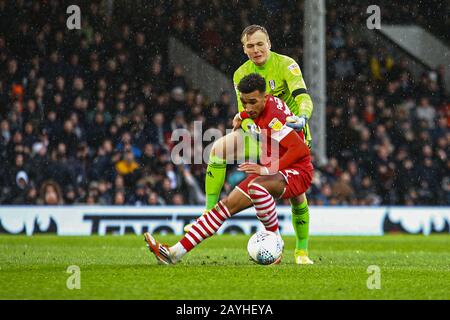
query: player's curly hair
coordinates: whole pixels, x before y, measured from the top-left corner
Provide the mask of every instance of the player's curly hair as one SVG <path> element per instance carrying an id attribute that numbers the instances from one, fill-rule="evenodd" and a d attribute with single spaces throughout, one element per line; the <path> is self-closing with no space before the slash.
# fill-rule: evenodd
<path id="1" fill-rule="evenodd" d="M 266 83 L 264 77 L 256 73 L 252 73 L 247 75 L 241 79 L 238 85 L 238 90 L 243 93 L 247 94 L 257 90 L 261 92 L 265 92 L 266 90 Z"/>

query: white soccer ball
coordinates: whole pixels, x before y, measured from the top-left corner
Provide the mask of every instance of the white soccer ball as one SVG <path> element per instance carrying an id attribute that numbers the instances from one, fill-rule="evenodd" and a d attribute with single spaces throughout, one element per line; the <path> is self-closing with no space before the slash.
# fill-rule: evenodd
<path id="1" fill-rule="evenodd" d="M 247 247 L 248 253 L 252 260 L 257 263 L 264 265 L 268 265 L 280 262 L 283 250 L 283 242 L 281 238 L 276 233 L 264 230 L 256 232 L 249 240 Z"/>

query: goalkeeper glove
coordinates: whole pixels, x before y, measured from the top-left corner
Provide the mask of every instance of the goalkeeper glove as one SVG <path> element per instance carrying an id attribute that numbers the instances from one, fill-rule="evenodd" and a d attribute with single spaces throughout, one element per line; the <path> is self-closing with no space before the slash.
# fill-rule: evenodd
<path id="1" fill-rule="evenodd" d="M 286 118 L 286 126 L 290 127 L 297 131 L 301 131 L 306 124 L 308 120 L 307 116 L 304 115 L 299 117 L 297 116 L 290 116 Z"/>
<path id="2" fill-rule="evenodd" d="M 241 126 L 244 131 L 252 134 L 259 134 L 260 132 L 260 131 L 259 127 L 255 124 L 253 120 L 249 118 L 247 118 L 243 120 Z"/>

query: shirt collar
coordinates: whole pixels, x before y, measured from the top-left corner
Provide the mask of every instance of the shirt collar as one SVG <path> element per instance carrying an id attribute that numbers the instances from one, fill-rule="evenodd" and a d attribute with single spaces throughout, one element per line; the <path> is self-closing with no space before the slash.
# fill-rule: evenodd
<path id="1" fill-rule="evenodd" d="M 263 70 L 267 68 L 270 64 L 272 60 L 272 56 L 273 56 L 272 52 L 269 50 L 268 58 L 266 62 L 261 66 L 259 66 L 255 64 L 256 69 L 261 70 Z"/>

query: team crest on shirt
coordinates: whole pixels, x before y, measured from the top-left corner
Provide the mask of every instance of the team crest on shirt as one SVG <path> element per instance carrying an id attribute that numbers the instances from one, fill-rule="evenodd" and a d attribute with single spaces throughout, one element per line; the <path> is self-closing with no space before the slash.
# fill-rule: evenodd
<path id="1" fill-rule="evenodd" d="M 299 67 L 297 63 L 295 63 L 291 64 L 288 68 L 290 70 L 292 74 L 296 76 L 300 76 L 301 74 L 300 68 Z"/>
<path id="2" fill-rule="evenodd" d="M 269 124 L 269 128 L 270 128 L 276 131 L 280 131 L 282 129 L 283 125 L 281 121 L 277 118 L 273 118 L 270 122 Z"/>
<path id="3" fill-rule="evenodd" d="M 275 89 L 275 81 L 273 80 L 269 80 L 269 85 L 272 91 L 273 90 Z"/>

